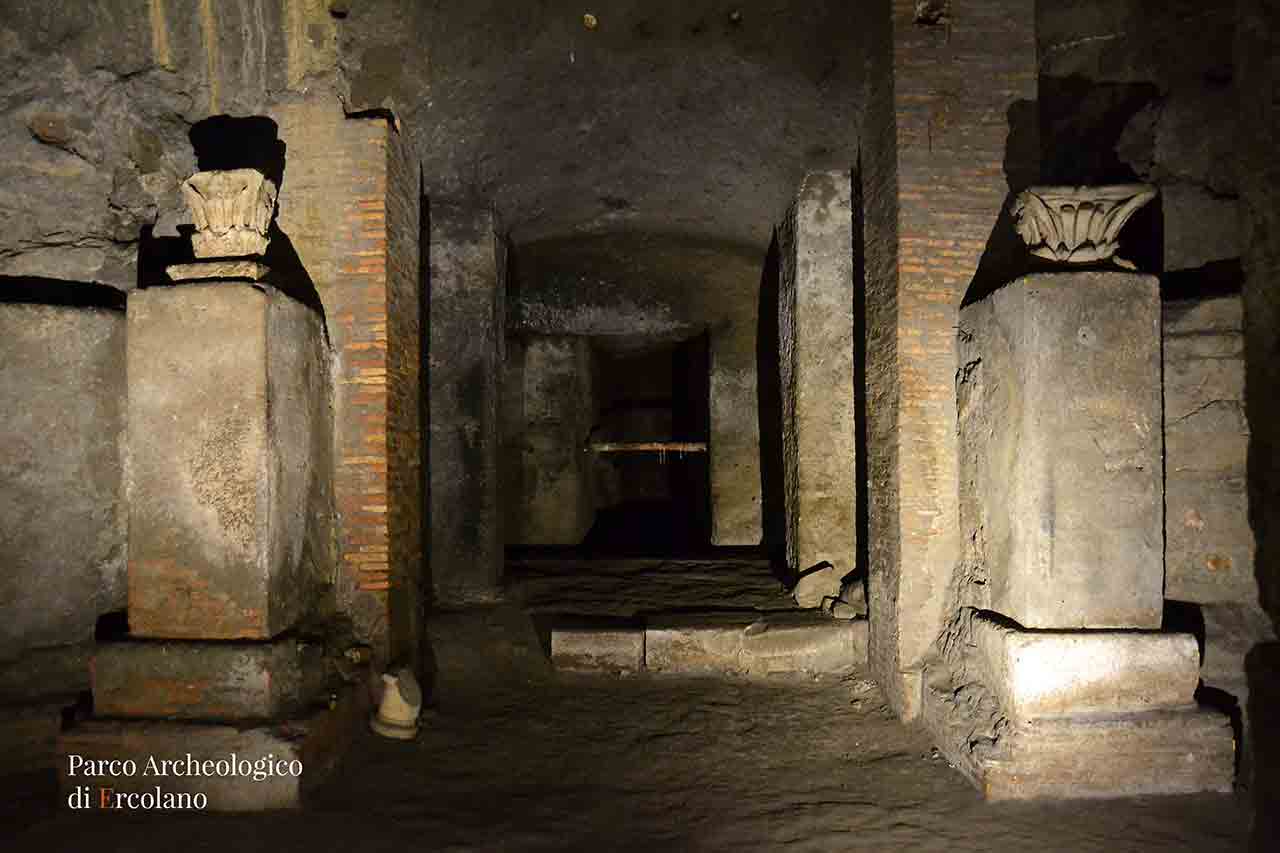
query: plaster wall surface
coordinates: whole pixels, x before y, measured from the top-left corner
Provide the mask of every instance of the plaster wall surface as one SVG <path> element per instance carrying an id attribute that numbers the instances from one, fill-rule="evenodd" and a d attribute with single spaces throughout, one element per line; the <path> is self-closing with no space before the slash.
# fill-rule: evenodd
<path id="1" fill-rule="evenodd" d="M 1191 602 L 1256 604 L 1258 600 L 1254 536 L 1250 524 L 1247 481 L 1247 466 L 1250 432 L 1245 413 L 1245 374 L 1242 300 L 1238 296 L 1164 303 L 1164 410 L 1166 453 L 1166 563 L 1165 594 L 1168 599 Z"/>
<path id="2" fill-rule="evenodd" d="M 0 302 L 0 458 L 0 561 L 6 566 L 0 581 L 0 660 L 9 660 L 41 646 L 71 645 L 92 640 L 98 615 L 124 607 L 126 592 L 125 557 L 126 521 L 122 472 L 125 419 L 125 316 L 119 309 Z"/>

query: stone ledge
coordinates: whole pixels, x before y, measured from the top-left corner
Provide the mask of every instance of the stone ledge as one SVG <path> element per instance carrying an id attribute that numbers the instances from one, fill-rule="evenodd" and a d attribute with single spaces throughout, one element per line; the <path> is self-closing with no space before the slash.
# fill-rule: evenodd
<path id="1" fill-rule="evenodd" d="M 867 666 L 867 622 L 863 620 L 840 620 L 806 614 L 762 616 L 754 619 L 738 614 L 703 614 L 685 617 L 664 617 L 645 627 L 566 627 L 551 630 L 552 663 L 563 671 L 631 672 L 643 669 L 654 673 L 690 675 L 723 675 L 757 677 L 791 673 L 844 674 Z"/>
<path id="2" fill-rule="evenodd" d="M 1025 631 L 1000 623 L 986 616 L 974 620 L 975 637 L 988 688 L 998 696 L 1002 708 L 1013 720 L 1100 713 L 1118 714 L 1192 706 L 1199 679 L 1199 652 L 1195 638 L 1189 634 L 1146 633 L 1111 631 L 1055 632 Z"/>

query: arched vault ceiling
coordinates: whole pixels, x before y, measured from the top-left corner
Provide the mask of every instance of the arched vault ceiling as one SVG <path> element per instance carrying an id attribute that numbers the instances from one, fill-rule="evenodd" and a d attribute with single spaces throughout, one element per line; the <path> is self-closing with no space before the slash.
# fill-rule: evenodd
<path id="1" fill-rule="evenodd" d="M 810 168 L 850 168 L 855 162 L 866 49 L 862 19 L 871 4 L 839 0 L 727 2 L 700 0 L 604 0 L 597 2 L 471 0 L 460 2 L 355 4 L 341 31 L 354 104 L 390 107 L 403 120 L 423 159 L 427 194 L 492 200 L 517 244 L 608 232 L 674 233 L 763 251 L 803 172 Z M 597 16 L 594 31 L 582 22 L 585 11 Z"/>

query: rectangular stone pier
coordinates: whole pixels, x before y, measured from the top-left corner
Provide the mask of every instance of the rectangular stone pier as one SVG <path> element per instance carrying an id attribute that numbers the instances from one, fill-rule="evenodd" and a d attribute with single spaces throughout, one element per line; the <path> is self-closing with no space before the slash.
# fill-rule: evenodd
<path id="1" fill-rule="evenodd" d="M 962 534 L 987 574 L 987 606 L 1028 628 L 1159 628 L 1162 615 L 1162 468 L 1160 310 L 1158 283 L 1155 277 L 1117 272 L 1067 272 L 1030 275 L 961 310 L 958 394 Z"/>
<path id="2" fill-rule="evenodd" d="M 779 323 L 786 555 L 791 571 L 801 574 L 794 594 L 801 607 L 816 607 L 840 594 L 841 578 L 856 567 L 856 465 L 853 248 L 850 174 L 846 172 L 808 173 L 779 232 L 781 260 Z"/>
<path id="3" fill-rule="evenodd" d="M 130 457 L 129 618 L 131 633 L 141 637 L 209 639 L 268 639 L 291 627 L 311 603 L 318 583 L 302 553 L 311 525 L 323 516 L 323 501 L 313 500 L 329 478 L 328 376 L 320 315 L 274 289 L 227 283 L 143 289 L 130 295 L 127 314 L 128 440 Z"/>
<path id="4" fill-rule="evenodd" d="M 502 571 L 503 545 L 499 482 L 501 380 L 504 364 L 504 249 L 496 230 L 494 214 L 488 209 L 432 201 L 430 208 L 429 330 L 427 355 L 429 492 L 429 564 L 437 600 L 458 603 L 491 601 L 497 598 Z"/>

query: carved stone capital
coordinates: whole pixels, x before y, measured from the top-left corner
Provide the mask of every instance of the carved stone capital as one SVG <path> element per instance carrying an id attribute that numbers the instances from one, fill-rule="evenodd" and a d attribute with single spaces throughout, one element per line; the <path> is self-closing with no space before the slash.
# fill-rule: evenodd
<path id="1" fill-rule="evenodd" d="M 1049 186 L 1033 187 L 1019 194 L 1010 205 L 1017 232 L 1033 254 L 1039 257 L 1068 264 L 1084 264 L 1111 260 L 1123 267 L 1133 270 L 1133 263 L 1114 257 L 1118 247 L 1118 234 L 1133 214 L 1156 196 L 1156 189 L 1144 183 L 1093 187 Z"/>
<path id="2" fill-rule="evenodd" d="M 196 230 L 192 237 L 193 252 L 197 258 L 229 258 L 259 256 L 264 253 L 269 242 L 267 233 L 274 212 L 277 194 L 276 185 L 256 169 L 198 172 L 182 183 L 182 190 L 192 214 Z"/>

